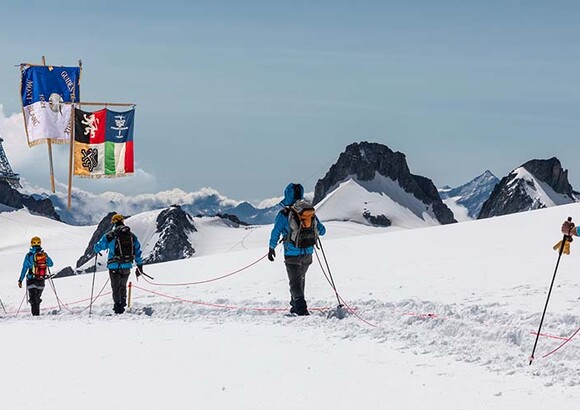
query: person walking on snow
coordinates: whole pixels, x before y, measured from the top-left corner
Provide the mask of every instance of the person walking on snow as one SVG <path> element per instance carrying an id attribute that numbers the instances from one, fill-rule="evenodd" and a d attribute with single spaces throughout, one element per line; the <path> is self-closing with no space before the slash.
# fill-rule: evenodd
<path id="1" fill-rule="evenodd" d="M 276 255 L 275 250 L 281 235 L 283 239 L 285 264 L 288 277 L 291 299 L 290 303 L 291 307 L 290 312 L 299 315 L 309 315 L 304 293 L 306 273 L 312 261 L 312 256 L 318 236 L 326 234 L 326 229 L 314 214 L 314 209 L 308 202 L 303 199 L 304 189 L 301 184 L 289 183 L 284 192 L 284 198 L 280 203 L 284 208 L 277 214 L 270 238 L 269 245 L 268 259 L 273 262 Z"/>
<path id="2" fill-rule="evenodd" d="M 111 220 L 113 226 L 111 231 L 105 234 L 94 246 L 94 252 L 100 254 L 101 251 L 108 250 L 108 256 L 107 267 L 109 271 L 112 293 L 114 304 L 113 310 L 115 314 L 122 314 L 125 310 L 127 294 L 127 283 L 134 261 L 137 266 L 136 275 L 138 278 L 143 271 L 143 265 L 141 247 L 137 237 L 131 232 L 129 227 L 124 224 L 124 217 L 119 214 L 114 214 Z"/>
<path id="3" fill-rule="evenodd" d="M 29 251 L 25 256 L 20 276 L 18 282 L 18 287 L 22 289 L 22 283 L 26 275 L 26 286 L 28 293 L 32 316 L 39 316 L 40 312 L 40 305 L 42 301 L 41 296 L 45 286 L 45 281 L 49 273 L 48 268 L 53 266 L 53 261 L 41 247 L 41 239 L 36 236 L 31 238 Z"/>

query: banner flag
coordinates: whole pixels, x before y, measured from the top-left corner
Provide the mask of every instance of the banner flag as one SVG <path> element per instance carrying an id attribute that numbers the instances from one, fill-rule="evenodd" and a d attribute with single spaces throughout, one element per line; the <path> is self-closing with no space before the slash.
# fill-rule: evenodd
<path id="1" fill-rule="evenodd" d="M 81 71 L 80 67 L 35 66 L 23 64 L 21 68 L 21 94 L 26 133 L 29 146 L 33 146 L 45 142 L 50 139 L 53 143 L 65 144 L 70 142 L 72 130 L 71 117 L 72 109 L 71 104 L 63 104 L 80 101 L 80 83 Z"/>
<path id="2" fill-rule="evenodd" d="M 78 109 L 74 109 L 75 123 L 74 148 L 74 175 L 84 177 L 93 178 L 126 176 L 134 173 L 133 134 L 135 110 L 123 112 L 117 112 L 105 109 L 94 112 L 88 112 Z"/>

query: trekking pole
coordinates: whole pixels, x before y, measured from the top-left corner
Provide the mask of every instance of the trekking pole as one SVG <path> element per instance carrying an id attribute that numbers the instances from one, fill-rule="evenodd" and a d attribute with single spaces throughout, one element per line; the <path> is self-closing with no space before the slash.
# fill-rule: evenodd
<path id="1" fill-rule="evenodd" d="M 342 304 L 330 269 L 320 238 L 318 238 L 318 243 L 322 252 L 323 256 L 330 280 L 331 285 L 335 293 L 338 303 L 336 313 L 336 317 L 340 319 L 344 318 L 346 316 L 343 304 Z"/>
<path id="2" fill-rule="evenodd" d="M 318 238 L 318 242 L 323 255 L 323 256 L 325 263 L 329 276 L 331 283 L 331 285 L 336 295 L 339 306 L 342 306 L 335 284 L 333 277 L 331 273 L 330 269 L 320 238 Z"/>
<path id="3" fill-rule="evenodd" d="M 50 268 L 48 268 L 49 276 L 48 280 L 49 280 L 50 285 L 55 295 L 58 305 L 59 311 L 62 310 L 61 305 L 60 299 L 58 295 L 56 290 L 56 286 L 55 286 L 52 278 L 52 274 L 50 270 Z"/>
<path id="4" fill-rule="evenodd" d="M 537 345 L 539 338 L 545 315 L 551 294 L 555 280 L 555 279 L 559 264 L 563 251 L 566 240 L 566 235 L 564 235 L 561 244 L 557 261 L 551 283 L 549 289 L 543 312 L 542 315 L 537 333 L 536 332 L 536 337 L 531 356 L 530 357 L 529 365 L 531 365 L 534 359 L 534 355 Z"/>
<path id="5" fill-rule="evenodd" d="M 3 303 L 0 297 L 0 305 L 1 305 L 4 312 L 6 314 L 7 312 Z"/>
<path id="6" fill-rule="evenodd" d="M 92 281 L 91 293 L 89 311 L 89 317 L 92 313 L 92 308 L 93 300 L 94 288 L 95 280 L 97 265 L 97 261 L 98 253 L 96 253 L 95 256 L 95 260 L 93 276 Z"/>

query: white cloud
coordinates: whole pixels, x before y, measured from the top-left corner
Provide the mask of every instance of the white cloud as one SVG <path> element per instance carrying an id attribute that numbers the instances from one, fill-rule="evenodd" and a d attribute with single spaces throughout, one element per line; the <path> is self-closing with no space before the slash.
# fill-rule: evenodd
<path id="1" fill-rule="evenodd" d="M 3 107 L 0 103 L 0 136 L 4 139 L 3 146 L 10 164 L 14 172 L 19 174 L 31 184 L 47 188 L 50 188 L 48 149 L 45 144 L 29 148 L 27 142 L 22 113 L 5 114 Z M 99 192 L 117 190 L 130 195 L 145 192 L 154 192 L 158 187 L 158 182 L 155 176 L 138 167 L 138 160 L 134 175 L 122 178 L 107 178 L 96 180 L 88 180 L 80 178 L 74 178 L 73 185 L 88 190 Z M 53 163 L 56 180 L 62 182 L 68 182 L 69 150 L 69 145 L 53 145 Z M 62 189 L 62 185 L 57 183 L 57 189 Z"/>

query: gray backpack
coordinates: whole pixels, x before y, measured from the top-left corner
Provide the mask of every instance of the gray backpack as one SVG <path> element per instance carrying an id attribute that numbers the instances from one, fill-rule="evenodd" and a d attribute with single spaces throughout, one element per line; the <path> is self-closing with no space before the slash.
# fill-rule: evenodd
<path id="1" fill-rule="evenodd" d="M 318 237 L 317 221 L 315 214 L 315 210 L 311 203 L 305 200 L 299 200 L 287 209 L 288 220 L 290 229 L 286 240 L 298 248 L 307 248 L 313 246 L 317 243 Z"/>

